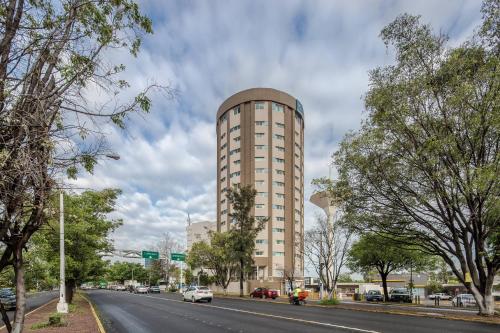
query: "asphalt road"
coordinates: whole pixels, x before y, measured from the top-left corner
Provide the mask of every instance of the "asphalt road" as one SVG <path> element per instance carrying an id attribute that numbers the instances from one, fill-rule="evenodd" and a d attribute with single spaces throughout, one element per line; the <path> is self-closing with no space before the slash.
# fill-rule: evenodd
<path id="1" fill-rule="evenodd" d="M 58 291 L 49 291 L 45 292 L 41 292 L 33 294 L 28 296 L 27 303 L 27 308 L 26 313 L 27 313 L 45 304 L 51 300 L 58 297 Z M 15 311 L 13 310 L 11 311 L 7 311 L 9 318 L 12 320 L 14 316 Z"/>
<path id="2" fill-rule="evenodd" d="M 258 302 L 247 300 L 216 298 L 210 303 L 194 303 L 183 302 L 180 295 L 166 294 L 140 295 L 114 291 L 94 290 L 88 292 L 100 315 L 108 333 L 169 332 L 201 332 L 205 333 L 226 332 L 291 332 L 402 332 L 406 333 L 421 332 L 437 333 L 448 332 L 458 333 L 465 332 L 477 333 L 484 332 L 499 332 L 500 327 L 496 325 L 430 318 L 346 310 L 342 309 L 295 306 L 270 302 Z"/>

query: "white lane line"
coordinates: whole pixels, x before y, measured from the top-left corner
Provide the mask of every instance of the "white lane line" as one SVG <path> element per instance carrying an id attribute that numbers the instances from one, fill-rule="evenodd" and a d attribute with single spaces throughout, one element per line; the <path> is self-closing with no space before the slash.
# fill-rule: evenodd
<path id="1" fill-rule="evenodd" d="M 287 320 L 316 325 L 337 328 L 358 332 L 371 333 L 382 333 L 377 331 L 369 330 L 341 325 L 332 324 L 330 323 L 307 320 L 290 317 L 275 315 L 264 313 L 245 310 L 223 307 L 210 304 L 206 304 L 190 303 L 190 304 L 195 305 L 214 308 L 219 309 L 241 313 L 251 314 L 253 315 L 274 318 Z M 167 298 L 150 296 L 146 295 L 136 295 L 138 296 L 152 298 L 160 300 L 189 304 L 185 302 L 180 300 L 176 300 Z"/>

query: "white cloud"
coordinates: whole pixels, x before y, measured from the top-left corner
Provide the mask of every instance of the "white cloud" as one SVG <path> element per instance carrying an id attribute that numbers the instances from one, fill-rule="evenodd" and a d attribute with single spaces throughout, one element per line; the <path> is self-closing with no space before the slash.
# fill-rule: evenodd
<path id="1" fill-rule="evenodd" d="M 117 247 L 137 249 L 154 245 L 162 231 L 170 231 L 182 238 L 188 211 L 193 220 L 215 219 L 216 158 L 215 115 L 221 102 L 236 91 L 258 86 L 271 87 L 286 91 L 300 99 L 305 109 L 306 142 L 305 147 L 306 201 L 312 192 L 310 181 L 315 177 L 328 175 L 328 163 L 341 138 L 348 130 L 357 128 L 363 115 L 362 96 L 368 88 L 368 70 L 391 63 L 393 59 L 378 36 L 381 29 L 399 14 L 405 12 L 422 15 L 423 22 L 428 22 L 437 30 L 449 32 L 452 44 L 458 44 L 471 35 L 480 18 L 479 1 L 348 1 L 178 1 L 143 1 L 142 8 L 153 18 L 155 34 L 145 38 L 142 51 L 136 60 L 124 52 L 110 52 L 110 61 L 125 62 L 128 69 L 125 75 L 134 88 L 129 91 L 129 97 L 153 80 L 180 89 L 178 99 L 170 100 L 160 94 L 154 95 L 151 115 L 130 117 L 126 133 L 107 127 L 112 148 L 122 157 L 119 161 L 105 161 L 97 167 L 94 175 L 79 178 L 78 186 L 95 188 L 118 187 L 124 190 L 116 215 L 124 219 L 124 225 L 114 236 Z M 306 206 L 306 224 L 313 220 L 315 209 L 309 202 Z"/>

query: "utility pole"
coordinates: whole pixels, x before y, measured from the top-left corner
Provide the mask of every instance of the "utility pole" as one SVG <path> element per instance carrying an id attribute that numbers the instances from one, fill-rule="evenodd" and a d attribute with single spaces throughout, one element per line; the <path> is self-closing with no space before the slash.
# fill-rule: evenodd
<path id="1" fill-rule="evenodd" d="M 57 313 L 68 313 L 68 305 L 65 299 L 65 259 L 64 236 L 64 199 L 63 192 L 64 191 L 60 190 L 60 284 L 59 297 L 59 301 L 57 305 Z"/>

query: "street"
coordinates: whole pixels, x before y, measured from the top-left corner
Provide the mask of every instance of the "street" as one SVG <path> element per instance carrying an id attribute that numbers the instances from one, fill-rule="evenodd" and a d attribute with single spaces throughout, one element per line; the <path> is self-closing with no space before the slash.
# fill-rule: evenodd
<path id="1" fill-rule="evenodd" d="M 372 332 L 427 332 L 434 333 L 451 332 L 455 333 L 464 332 L 498 332 L 498 326 L 488 324 L 378 313 L 330 308 L 299 306 L 247 300 L 216 298 L 210 303 L 194 303 L 183 302 L 180 294 L 157 294 L 139 295 L 123 292 L 100 290 L 93 290 L 87 292 L 97 309 L 108 333 L 143 332 L 194 332 L 201 331 L 205 333 L 226 331 L 231 332 Z"/>
<path id="2" fill-rule="evenodd" d="M 28 296 L 27 300 L 27 304 L 26 313 L 27 313 L 45 304 L 51 300 L 58 297 L 58 291 L 43 291 L 45 292 L 41 292 L 33 294 Z M 13 310 L 11 311 L 7 311 L 8 315 L 11 320 L 13 319 L 15 311 Z"/>

